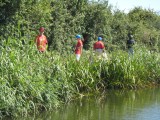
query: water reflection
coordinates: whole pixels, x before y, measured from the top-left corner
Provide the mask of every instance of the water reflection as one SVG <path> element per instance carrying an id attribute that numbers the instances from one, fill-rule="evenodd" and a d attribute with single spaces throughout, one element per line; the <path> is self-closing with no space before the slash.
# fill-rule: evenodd
<path id="1" fill-rule="evenodd" d="M 139 90 L 130 90 L 132 91 L 124 90 L 123 91 L 117 90 L 110 90 L 106 92 L 104 96 L 98 96 L 94 97 L 84 98 L 81 100 L 76 101 L 62 107 L 58 110 L 57 110 L 50 112 L 44 113 L 37 117 L 36 120 L 160 120 L 160 88 L 151 88 L 153 89 Z"/>

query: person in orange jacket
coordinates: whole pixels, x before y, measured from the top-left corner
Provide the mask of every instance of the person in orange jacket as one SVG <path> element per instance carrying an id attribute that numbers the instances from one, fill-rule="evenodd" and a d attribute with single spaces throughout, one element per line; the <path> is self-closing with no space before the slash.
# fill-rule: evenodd
<path id="1" fill-rule="evenodd" d="M 39 35 L 37 36 L 35 41 L 38 51 L 41 52 L 41 53 L 46 51 L 48 42 L 46 36 L 44 35 L 44 31 L 45 31 L 44 27 L 40 27 L 39 31 Z"/>

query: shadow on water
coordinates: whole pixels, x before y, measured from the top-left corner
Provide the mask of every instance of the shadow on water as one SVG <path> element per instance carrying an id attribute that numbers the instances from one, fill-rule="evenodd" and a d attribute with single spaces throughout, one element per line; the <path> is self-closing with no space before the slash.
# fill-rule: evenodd
<path id="1" fill-rule="evenodd" d="M 53 111 L 49 112 L 46 112 L 35 118 L 35 120 L 160 120 L 160 92 L 160 88 L 151 88 L 153 89 L 133 90 L 110 90 L 105 93 L 105 95 L 101 96 L 88 97 L 78 100 L 72 102 L 68 104 L 63 106 L 58 110 Z"/>

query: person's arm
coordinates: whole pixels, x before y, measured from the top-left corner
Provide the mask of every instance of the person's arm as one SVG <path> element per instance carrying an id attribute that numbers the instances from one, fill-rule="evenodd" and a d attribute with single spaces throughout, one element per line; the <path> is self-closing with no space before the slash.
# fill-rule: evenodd
<path id="1" fill-rule="evenodd" d="M 135 44 L 135 40 L 133 38 L 133 46 Z"/>
<path id="2" fill-rule="evenodd" d="M 127 40 L 126 47 L 127 48 L 129 48 L 130 44 L 130 40 Z"/>
<path id="3" fill-rule="evenodd" d="M 45 37 L 46 49 L 48 49 L 48 41 L 46 35 Z"/>
<path id="4" fill-rule="evenodd" d="M 45 35 L 45 41 L 47 45 L 48 43 L 48 41 L 46 36 Z"/>
<path id="5" fill-rule="evenodd" d="M 80 45 L 81 53 L 82 55 L 83 48 L 83 44 L 81 47 Z"/>
<path id="6" fill-rule="evenodd" d="M 78 45 L 79 47 L 77 48 L 82 49 L 83 47 L 83 42 L 82 41 L 78 43 L 80 44 Z"/>
<path id="7" fill-rule="evenodd" d="M 83 45 L 82 41 L 81 40 L 79 43 L 79 47 L 78 48 L 81 52 L 82 55 Z"/>

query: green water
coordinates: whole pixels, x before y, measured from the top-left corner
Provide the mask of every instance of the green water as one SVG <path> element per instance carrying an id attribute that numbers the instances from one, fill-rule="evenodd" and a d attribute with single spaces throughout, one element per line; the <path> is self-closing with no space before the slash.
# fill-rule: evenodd
<path id="1" fill-rule="evenodd" d="M 58 110 L 53 111 L 44 113 L 34 119 L 39 120 L 160 120 L 160 88 L 151 88 L 153 89 L 133 90 L 132 91 L 126 90 L 121 91 L 119 90 L 114 90 L 106 91 L 103 95 L 94 97 L 88 97 L 78 100 L 75 101 L 63 106 Z"/>

